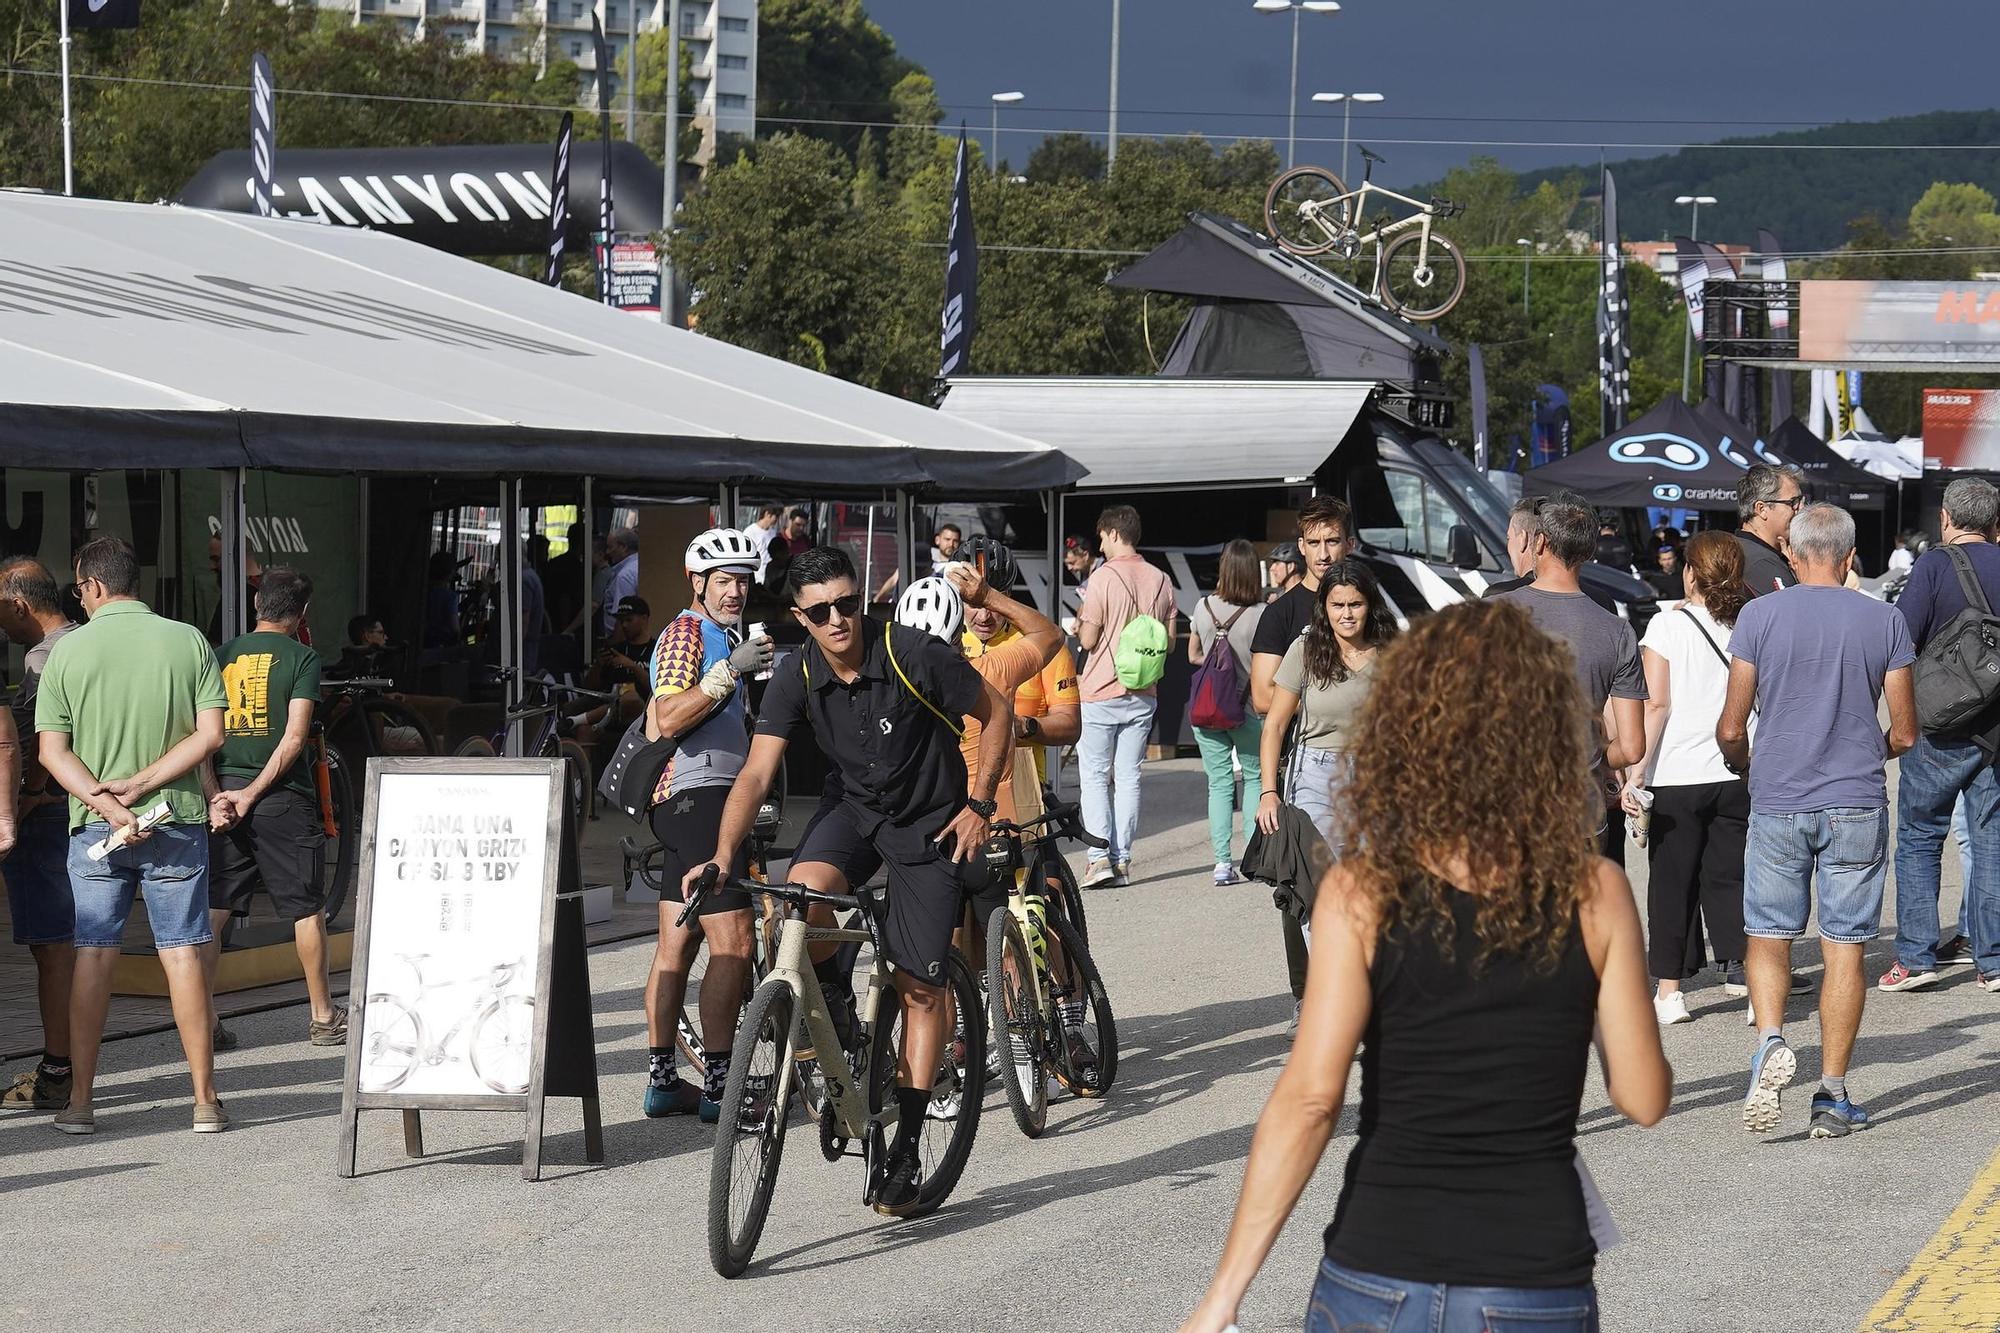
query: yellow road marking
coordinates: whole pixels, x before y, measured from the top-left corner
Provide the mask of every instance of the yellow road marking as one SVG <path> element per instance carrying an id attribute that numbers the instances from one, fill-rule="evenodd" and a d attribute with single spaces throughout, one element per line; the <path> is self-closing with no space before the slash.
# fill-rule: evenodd
<path id="1" fill-rule="evenodd" d="M 1860 1333 L 1991 1333 L 2000 1327 L 2000 1151 L 1996 1151 L 1959 1205 L 1906 1270 L 1863 1321 Z"/>

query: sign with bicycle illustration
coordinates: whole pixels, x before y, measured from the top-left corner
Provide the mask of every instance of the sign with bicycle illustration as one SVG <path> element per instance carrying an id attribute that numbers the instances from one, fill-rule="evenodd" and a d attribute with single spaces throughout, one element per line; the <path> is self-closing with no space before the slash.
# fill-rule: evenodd
<path id="1" fill-rule="evenodd" d="M 591 1148 L 598 1138 L 595 1065 L 580 909 L 560 891 L 578 884 L 561 759 L 425 758 L 369 760 L 364 807 L 340 1173 L 353 1174 L 357 1113 L 375 1109 L 404 1110 L 406 1151 L 422 1155 L 419 1109 L 529 1111 L 526 1175 L 538 1170 L 542 1099 L 551 1095 L 582 1096 Z M 564 1051 L 552 1084 L 548 1052 L 553 1041 Z"/>

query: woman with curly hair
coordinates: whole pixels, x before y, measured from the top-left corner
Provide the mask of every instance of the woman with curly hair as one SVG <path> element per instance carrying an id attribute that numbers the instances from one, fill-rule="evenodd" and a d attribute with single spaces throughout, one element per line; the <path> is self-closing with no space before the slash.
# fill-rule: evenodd
<path id="1" fill-rule="evenodd" d="M 1311 967 L 1298 1039 L 1256 1129 L 1238 1207 L 1213 1281 L 1183 1330 L 1226 1329 L 1333 1134 L 1357 1046 L 1363 1071 L 1359 1129 L 1305 1320 L 1309 1333 L 1345 1328 L 1460 1333 L 1491 1327 L 1502 1312 L 1520 1312 L 1545 1333 L 1598 1329 L 1592 1240 L 1574 1137 L 1594 1028 L 1611 1105 L 1644 1126 L 1665 1116 L 1672 1084 L 1649 999 L 1637 911 L 1624 873 L 1593 850 L 1601 810 L 1590 772 L 1595 744 L 1570 652 L 1507 602 L 1460 604 L 1425 618 L 1381 652 L 1374 687 L 1356 723 L 1339 823 L 1349 854 L 1319 886 Z"/>
<path id="2" fill-rule="evenodd" d="M 1684 552 L 1685 599 L 1678 608 L 1655 615 L 1640 646 L 1648 694 L 1644 709 L 1646 753 L 1630 770 L 1622 799 L 1626 814 L 1649 819 L 1647 915 L 1650 969 L 1658 987 L 1653 1002 L 1660 1025 L 1691 1022 L 1681 983 L 1699 974 L 1705 961 L 1696 916 L 1705 921 L 1713 956 L 1725 968 L 1725 985 L 1732 995 L 1745 995 L 1744 872 L 1750 801 L 1747 780 L 1730 771 L 1714 738 L 1730 679 L 1727 644 L 1738 613 L 1751 596 L 1745 582 L 1743 545 L 1730 532 L 1710 531 L 1695 536 Z M 1651 791 L 1650 815 L 1645 814 L 1640 790 Z"/>
<path id="3" fill-rule="evenodd" d="M 1344 756 L 1352 745 L 1355 721 L 1374 683 L 1377 651 L 1398 633 L 1395 620 L 1372 572 L 1358 559 L 1337 560 L 1321 577 L 1308 628 L 1289 646 L 1274 676 L 1271 708 L 1264 721 L 1260 745 L 1260 768 L 1265 775 L 1278 774 L 1280 749 L 1289 736 L 1292 745 L 1285 778 L 1285 799 L 1309 815 L 1337 857 L 1342 846 L 1336 832 L 1335 807 L 1347 771 Z M 1276 782 L 1268 782 L 1257 806 L 1258 824 L 1267 835 L 1277 832 L 1279 795 Z"/>

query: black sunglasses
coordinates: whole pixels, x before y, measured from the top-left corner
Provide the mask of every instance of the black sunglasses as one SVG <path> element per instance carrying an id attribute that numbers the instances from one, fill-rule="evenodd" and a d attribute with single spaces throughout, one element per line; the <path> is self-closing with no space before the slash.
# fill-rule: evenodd
<path id="1" fill-rule="evenodd" d="M 796 611 L 814 626 L 823 626 L 828 623 L 833 611 L 838 610 L 843 619 L 852 619 L 860 612 L 863 602 L 861 594 L 855 593 L 825 602 L 818 603 L 811 606 L 796 606 Z"/>

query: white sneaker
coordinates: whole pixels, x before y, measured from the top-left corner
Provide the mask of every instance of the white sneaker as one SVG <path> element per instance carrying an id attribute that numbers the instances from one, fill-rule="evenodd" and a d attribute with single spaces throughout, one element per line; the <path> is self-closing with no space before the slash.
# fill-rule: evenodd
<path id="1" fill-rule="evenodd" d="M 1653 1002 L 1657 1021 L 1661 1026 L 1692 1022 L 1692 1017 L 1688 1010 L 1684 993 L 1679 991 L 1655 995 Z"/>
<path id="2" fill-rule="evenodd" d="M 1088 864 L 1085 875 L 1080 882 L 1080 887 L 1086 889 L 1105 887 L 1113 884 L 1117 873 L 1109 861 L 1093 861 Z"/>
<path id="3" fill-rule="evenodd" d="M 1297 1035 L 1302 1013 L 1302 1001 L 1295 1001 L 1294 1012 L 1286 1028 L 1286 1036 L 1292 1037 Z"/>

